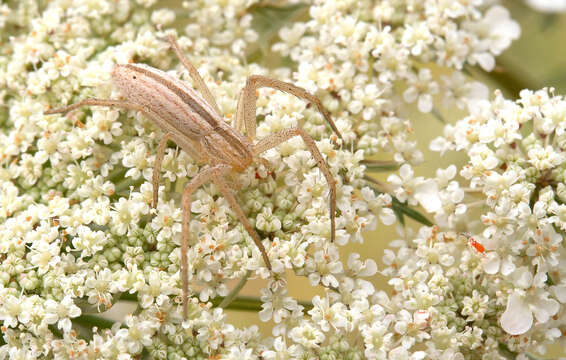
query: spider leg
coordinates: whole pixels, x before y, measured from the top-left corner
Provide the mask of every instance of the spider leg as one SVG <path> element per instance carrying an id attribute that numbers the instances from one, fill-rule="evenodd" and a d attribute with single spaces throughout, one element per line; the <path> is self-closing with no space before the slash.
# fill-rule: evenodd
<path id="1" fill-rule="evenodd" d="M 222 177 L 230 172 L 231 166 L 224 164 L 220 164 L 202 171 L 198 174 L 185 186 L 182 197 L 183 216 L 182 225 L 181 264 L 181 271 L 183 298 L 183 310 L 184 318 L 187 319 L 188 287 L 188 270 L 187 257 L 189 237 L 189 227 L 191 212 L 191 195 L 198 187 L 211 180 L 214 182 L 231 207 L 235 212 L 239 220 L 243 223 L 244 227 L 252 237 L 255 243 L 261 251 L 263 258 L 268 268 L 272 269 L 266 252 L 257 234 L 253 229 L 249 221 Z"/>
<path id="2" fill-rule="evenodd" d="M 158 147 L 155 161 L 153 171 L 152 181 L 153 187 L 153 198 L 152 207 L 155 208 L 157 207 L 158 197 L 158 186 L 160 174 L 161 166 L 165 151 L 168 140 L 172 138 L 173 134 L 167 132 L 160 141 Z"/>
<path id="3" fill-rule="evenodd" d="M 142 106 L 136 104 L 121 100 L 115 100 L 103 99 L 89 98 L 67 106 L 66 107 L 51 109 L 44 112 L 45 115 L 55 114 L 59 113 L 64 114 L 75 109 L 88 105 L 93 106 L 98 106 L 115 107 L 122 108 L 130 110 L 135 110 L 140 111 L 146 113 Z"/>
<path id="4" fill-rule="evenodd" d="M 302 128 L 296 127 L 282 130 L 274 134 L 272 134 L 259 141 L 254 145 L 253 152 L 255 156 L 269 149 L 273 148 L 295 136 L 300 136 L 317 162 L 319 167 L 326 179 L 328 183 L 330 191 L 330 209 L 331 231 L 331 242 L 333 242 L 335 238 L 335 227 L 336 205 L 336 183 L 328 167 L 314 141 Z"/>
<path id="5" fill-rule="evenodd" d="M 223 172 L 227 172 L 231 169 L 229 166 L 222 164 L 203 170 L 199 173 L 185 186 L 182 197 L 182 206 L 183 210 L 182 229 L 181 256 L 181 273 L 183 297 L 183 309 L 184 319 L 188 318 L 187 317 L 188 287 L 188 269 L 187 258 L 189 235 L 190 237 L 189 226 L 191 214 L 191 196 L 194 191 L 202 185 L 214 178 L 220 176 Z"/>
<path id="6" fill-rule="evenodd" d="M 207 102 L 211 105 L 218 115 L 222 115 L 219 109 L 214 97 L 206 85 L 204 81 L 194 66 L 183 54 L 180 48 L 173 35 L 168 35 L 168 40 L 177 57 L 178 57 L 180 61 L 187 70 L 190 76 L 193 80 L 197 89 L 202 95 Z"/>
<path id="7" fill-rule="evenodd" d="M 237 106 L 236 111 L 234 122 L 234 127 L 238 132 L 243 133 L 244 128 L 249 126 L 245 125 L 244 112 L 244 98 L 245 88 L 240 91 L 238 98 Z M 255 114 L 254 112 L 253 126 L 254 126 L 253 132 L 255 135 Z"/>
<path id="8" fill-rule="evenodd" d="M 293 84 L 274 79 L 259 75 L 253 75 L 247 78 L 246 84 L 239 99 L 237 109 L 241 109 L 241 113 L 237 110 L 237 117 L 242 117 L 245 124 L 246 134 L 249 140 L 255 139 L 256 131 L 256 111 L 257 89 L 263 87 L 267 87 L 282 91 L 293 95 L 299 98 L 304 99 L 315 105 L 322 114 L 332 129 L 340 139 L 343 139 L 333 120 L 332 120 L 328 111 L 323 106 L 320 100 L 315 96 L 304 89 Z M 236 119 L 237 124 L 242 119 Z"/>
<path id="9" fill-rule="evenodd" d="M 167 132 L 161 140 L 158 146 L 156 160 L 153 172 L 153 199 L 152 206 L 156 208 L 158 200 L 158 185 L 160 170 L 166 146 L 168 140 L 172 139 L 176 142 L 192 157 L 196 160 L 202 159 L 202 155 L 199 155 L 201 149 L 199 144 L 169 132 Z M 164 123 L 161 119 L 155 115 L 149 112 L 141 106 L 136 104 L 121 100 L 114 100 L 90 98 L 78 102 L 65 107 L 52 109 L 44 112 L 47 115 L 60 113 L 64 114 L 83 106 L 101 106 L 123 108 L 129 110 L 139 111 L 152 119 L 159 124 Z"/>
<path id="10" fill-rule="evenodd" d="M 224 180 L 220 174 L 213 177 L 213 181 L 217 186 L 220 191 L 224 197 L 228 202 L 233 211 L 235 212 L 237 217 L 245 228 L 252 238 L 254 242 L 259 249 L 262 255 L 264 261 L 268 269 L 271 270 L 271 264 L 269 258 L 257 232 L 253 228 L 249 221 L 233 194 Z"/>

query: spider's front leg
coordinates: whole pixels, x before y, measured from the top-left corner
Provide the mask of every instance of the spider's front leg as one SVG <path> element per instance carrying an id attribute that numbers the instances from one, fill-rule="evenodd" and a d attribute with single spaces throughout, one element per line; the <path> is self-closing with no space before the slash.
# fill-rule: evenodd
<path id="1" fill-rule="evenodd" d="M 181 262 L 181 272 L 183 296 L 183 310 L 184 318 L 187 319 L 188 287 L 188 269 L 187 258 L 189 238 L 189 227 L 191 212 L 191 196 L 198 187 L 212 180 L 227 201 L 239 220 L 250 235 L 261 253 L 267 267 L 271 270 L 271 265 L 265 249 L 258 235 L 253 228 L 249 221 L 233 194 L 224 180 L 223 177 L 230 173 L 232 169 L 230 165 L 220 164 L 204 170 L 198 174 L 185 186 L 182 197 L 183 218 L 182 223 Z"/>
<path id="2" fill-rule="evenodd" d="M 176 55 L 187 70 L 191 78 L 192 78 L 197 89 L 208 103 L 210 105 L 211 105 L 218 115 L 222 115 L 219 109 L 214 97 L 206 85 L 204 81 L 194 66 L 183 54 L 178 44 L 175 39 L 172 35 L 168 35 L 168 40 L 170 44 Z"/>
<path id="3" fill-rule="evenodd" d="M 241 131 L 241 127 L 245 127 L 247 137 L 252 141 L 255 139 L 256 131 L 256 107 L 257 95 L 256 90 L 261 87 L 270 87 L 293 95 L 299 98 L 304 99 L 315 105 L 324 117 L 337 136 L 342 139 L 341 135 L 327 110 L 323 106 L 320 100 L 315 96 L 304 89 L 295 85 L 289 83 L 259 75 L 253 75 L 248 78 L 244 89 L 240 92 L 236 112 L 235 127 Z M 333 242 L 335 238 L 336 183 L 325 161 L 312 138 L 301 127 L 295 127 L 280 131 L 261 140 L 253 146 L 253 150 L 254 156 L 258 155 L 263 152 L 278 145 L 294 136 L 301 136 L 307 147 L 316 160 L 328 183 L 330 191 L 330 209 L 331 231 L 331 241 Z"/>
<path id="4" fill-rule="evenodd" d="M 257 89 L 263 87 L 267 87 L 282 91 L 293 95 L 297 97 L 308 101 L 316 106 L 337 136 L 341 139 L 343 139 L 341 134 L 337 128 L 328 111 L 323 106 L 319 98 L 302 88 L 290 83 L 259 75 L 253 75 L 247 78 L 246 84 L 239 96 L 236 113 L 235 127 L 240 130 L 245 125 L 246 135 L 250 140 L 254 140 L 256 135 L 256 111 Z"/>
<path id="5" fill-rule="evenodd" d="M 191 214 L 191 197 L 194 191 L 202 185 L 206 183 L 216 176 L 219 176 L 218 173 L 229 171 L 224 164 L 203 170 L 199 173 L 185 186 L 182 197 L 182 207 L 183 211 L 182 224 L 181 259 L 181 274 L 183 297 L 182 295 L 183 313 L 184 319 L 187 319 L 188 287 L 188 268 L 187 259 L 189 236 L 189 226 Z"/>

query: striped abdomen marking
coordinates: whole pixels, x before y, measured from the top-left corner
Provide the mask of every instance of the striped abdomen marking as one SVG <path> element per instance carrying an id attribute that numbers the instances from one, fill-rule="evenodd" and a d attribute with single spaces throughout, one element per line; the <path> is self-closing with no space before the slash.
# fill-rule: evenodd
<path id="1" fill-rule="evenodd" d="M 174 127 L 177 132 L 185 135 L 195 140 L 200 137 L 207 136 L 214 132 L 222 137 L 241 159 L 251 158 L 251 152 L 246 148 L 247 139 L 227 125 L 207 102 L 193 89 L 162 71 L 143 64 L 128 64 L 126 65 L 116 65 L 113 71 L 112 76 L 117 85 L 125 96 L 137 103 L 143 104 L 144 107 L 153 108 L 155 113 L 167 115 L 165 128 Z"/>

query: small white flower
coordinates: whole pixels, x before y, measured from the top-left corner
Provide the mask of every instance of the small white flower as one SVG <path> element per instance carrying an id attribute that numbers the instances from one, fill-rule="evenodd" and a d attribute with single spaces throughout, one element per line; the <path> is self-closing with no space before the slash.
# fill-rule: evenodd
<path id="1" fill-rule="evenodd" d="M 157 25 L 164 26 L 174 22 L 175 18 L 175 12 L 171 10 L 167 9 L 158 9 L 151 14 L 151 22 Z"/>
<path id="2" fill-rule="evenodd" d="M 58 328 L 62 330 L 67 334 L 71 329 L 72 324 L 70 318 L 74 318 L 80 316 L 81 312 L 80 308 L 75 305 L 73 299 L 69 296 L 65 296 L 61 302 L 58 302 L 50 299 L 45 302 L 45 321 L 50 324 L 58 323 Z"/>
<path id="3" fill-rule="evenodd" d="M 280 219 L 276 216 L 272 214 L 272 211 L 270 207 L 265 207 L 261 213 L 257 215 L 256 222 L 256 228 L 262 231 L 267 232 L 275 232 L 281 229 L 281 223 Z"/>
<path id="4" fill-rule="evenodd" d="M 301 346 L 294 344 L 288 347 L 286 343 L 284 337 L 279 336 L 274 339 L 273 345 L 273 350 L 267 350 L 262 352 L 262 357 L 268 360 L 279 360 L 296 359 L 301 357 L 304 352 Z"/>
<path id="5" fill-rule="evenodd" d="M 60 255 L 60 244 L 59 240 L 54 241 L 50 242 L 44 240 L 40 240 L 34 242 L 32 246 L 32 251 L 30 260 L 31 264 L 38 267 L 38 274 L 40 275 L 46 273 L 49 269 L 55 267 L 61 260 Z"/>
<path id="6" fill-rule="evenodd" d="M 265 288 L 261 290 L 262 294 L 261 299 L 263 303 L 262 306 L 262 310 L 258 313 L 260 320 L 265 322 L 273 318 L 275 323 L 279 323 L 289 317 L 293 311 L 301 309 L 303 307 L 298 305 L 296 300 L 289 296 L 287 296 L 287 290 L 284 288 L 279 288 L 274 291 Z"/>
<path id="7" fill-rule="evenodd" d="M 342 264 L 339 260 L 339 254 L 335 246 L 329 246 L 327 251 L 321 250 L 316 251 L 313 258 L 307 259 L 306 267 L 310 273 L 308 277 L 311 286 L 315 286 L 320 283 L 325 286 L 330 287 L 337 287 L 338 283 L 337 276 L 342 273 L 343 269 Z"/>
<path id="8" fill-rule="evenodd" d="M 425 22 L 421 22 L 423 23 L 418 23 L 415 27 L 408 25 L 405 27 L 402 38 L 402 44 L 410 48 L 411 54 L 415 56 L 419 56 L 427 45 L 433 42 L 434 39 L 431 33 L 429 28 Z"/>
<path id="9" fill-rule="evenodd" d="M 302 345 L 307 348 L 319 348 L 322 343 L 325 339 L 324 333 L 306 321 L 302 321 L 300 325 L 295 327 L 290 331 L 289 336 L 295 342 Z"/>
<path id="10" fill-rule="evenodd" d="M 438 92 L 438 85 L 432 78 L 431 70 L 426 68 L 419 70 L 418 76 L 410 72 L 407 80 L 409 87 L 403 92 L 403 97 L 406 102 L 411 103 L 418 100 L 418 109 L 422 112 L 427 113 L 432 111 L 434 105 L 432 96 Z"/>
<path id="11" fill-rule="evenodd" d="M 330 331 L 330 324 L 335 330 L 338 328 L 343 328 L 346 326 L 348 314 L 346 306 L 342 303 L 338 302 L 331 305 L 329 303 L 329 298 L 327 297 L 322 298 L 318 295 L 313 298 L 313 309 L 307 312 L 311 315 L 313 321 L 321 330 L 326 332 Z"/>
<path id="12" fill-rule="evenodd" d="M 108 240 L 104 233 L 101 231 L 93 231 L 87 226 L 82 225 L 78 227 L 77 236 L 73 238 L 72 243 L 75 248 L 76 249 L 81 251 L 81 256 L 84 257 L 91 256 L 97 252 L 103 249 Z"/>
<path id="13" fill-rule="evenodd" d="M 477 61 L 484 70 L 489 71 L 493 70 L 495 63 L 493 55 L 498 55 L 509 46 L 511 42 L 519 37 L 520 33 L 520 27 L 518 23 L 510 19 L 509 11 L 503 7 L 498 5 L 494 5 L 486 12 L 484 17 L 480 20 L 475 22 L 469 21 L 464 22 L 463 27 L 473 33 L 478 37 L 478 41 L 474 46 L 475 53 L 472 57 L 472 61 Z"/>
<path id="14" fill-rule="evenodd" d="M 149 320 L 143 320 L 130 314 L 126 318 L 125 323 L 127 327 L 119 330 L 116 333 L 118 343 L 118 347 L 131 354 L 140 354 L 144 346 L 148 346 L 152 344 L 152 339 L 159 325 Z"/>

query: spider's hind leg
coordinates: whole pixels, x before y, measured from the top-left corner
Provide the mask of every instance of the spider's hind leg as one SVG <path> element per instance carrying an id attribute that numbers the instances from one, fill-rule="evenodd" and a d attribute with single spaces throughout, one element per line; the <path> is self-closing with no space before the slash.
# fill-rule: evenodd
<path id="1" fill-rule="evenodd" d="M 306 133 L 304 129 L 297 127 L 282 130 L 274 134 L 272 134 L 254 144 L 253 152 L 255 156 L 269 149 L 273 148 L 295 136 L 301 136 L 307 148 L 317 162 L 320 169 L 328 183 L 330 195 L 330 210 L 331 232 L 331 242 L 333 242 L 335 238 L 336 199 L 336 182 L 331 174 L 330 170 L 312 137 Z"/>

